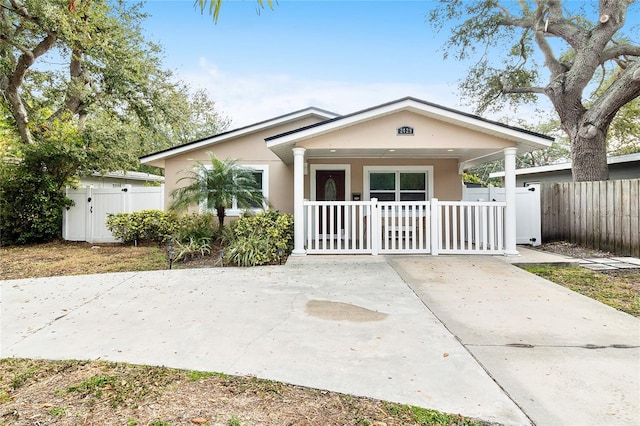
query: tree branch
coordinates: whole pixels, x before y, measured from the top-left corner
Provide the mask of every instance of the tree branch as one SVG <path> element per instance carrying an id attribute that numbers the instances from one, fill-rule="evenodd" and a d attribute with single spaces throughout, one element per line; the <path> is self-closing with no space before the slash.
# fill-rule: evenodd
<path id="1" fill-rule="evenodd" d="M 22 100 L 19 94 L 19 89 L 29 68 L 35 61 L 40 56 L 45 53 L 53 47 L 57 39 L 56 34 L 49 34 L 31 51 L 25 52 L 20 56 L 11 75 L 7 86 L 4 91 L 4 93 L 8 101 L 12 113 L 16 121 L 21 138 L 24 143 L 34 143 L 28 127 L 28 117 L 26 109 Z"/>
<path id="2" fill-rule="evenodd" d="M 640 46 L 638 46 L 627 44 L 619 44 L 604 50 L 600 56 L 600 65 L 606 62 L 620 57 L 621 56 L 631 56 L 640 57 Z"/>
<path id="3" fill-rule="evenodd" d="M 588 121 L 595 123 L 599 121 L 604 121 L 608 125 L 613 119 L 618 111 L 626 104 L 640 96 L 640 60 L 637 60 L 621 72 L 620 76 L 608 87 L 602 95 L 597 98 L 591 106 L 586 114 Z"/>
<path id="4" fill-rule="evenodd" d="M 571 22 L 563 16 L 562 5 L 560 1 L 556 0 L 551 0 L 547 2 L 538 2 L 538 10 L 542 10 L 543 14 L 548 11 L 548 15 L 545 22 L 544 29 L 545 33 L 557 36 L 563 39 L 572 47 L 577 50 L 584 46 L 588 35 L 587 31 L 575 24 Z M 546 5 L 549 8 L 546 10 L 540 9 Z"/>
<path id="5" fill-rule="evenodd" d="M 502 90 L 503 93 L 508 94 L 524 94 L 528 93 L 535 94 L 546 94 L 545 88 L 541 87 L 514 87 L 508 88 L 504 87 Z"/>
<path id="6" fill-rule="evenodd" d="M 557 75 L 561 74 L 567 70 L 556 58 L 550 45 L 547 41 L 542 31 L 538 30 L 535 33 L 534 38 L 538 46 L 542 52 L 545 58 L 545 63 L 552 74 L 552 77 L 556 77 Z"/>

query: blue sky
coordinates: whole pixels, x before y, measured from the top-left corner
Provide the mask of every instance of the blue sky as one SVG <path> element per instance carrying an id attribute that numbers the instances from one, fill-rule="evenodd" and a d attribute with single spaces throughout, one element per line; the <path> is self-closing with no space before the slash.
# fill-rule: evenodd
<path id="1" fill-rule="evenodd" d="M 463 76 L 464 68 L 454 61 L 444 62 L 439 50 L 443 40 L 435 37 L 426 21 L 430 3 L 421 1 L 279 1 L 272 10 L 266 8 L 258 14 L 255 0 L 224 1 L 218 22 L 214 24 L 211 16 L 193 9 L 193 0 L 167 1 L 147 1 L 145 9 L 150 15 L 144 26 L 149 39 L 160 43 L 165 48 L 165 66 L 174 71 L 177 77 L 194 87 L 207 89 L 219 108 L 233 119 L 233 128 L 310 106 L 314 106 L 344 114 L 409 95 L 452 107 L 461 107 L 455 94 L 457 81 Z"/>
<path id="2" fill-rule="evenodd" d="M 165 66 L 194 88 L 205 88 L 220 110 L 233 119 L 232 127 L 238 127 L 313 105 L 342 115 L 406 96 L 412 96 L 454 108 L 471 111 L 462 101 L 457 91 L 457 83 L 464 77 L 467 64 L 443 59 L 441 47 L 448 33 L 434 34 L 426 18 L 433 3 L 429 1 L 330 1 L 280 0 L 272 10 L 267 7 L 258 14 L 256 0 L 224 0 L 218 22 L 214 24 L 211 16 L 193 8 L 194 0 L 148 0 L 144 9 L 151 15 L 143 25 L 149 39 L 162 45 L 165 50 Z M 531 109 L 522 109 L 520 115 L 531 115 Z M 541 102 L 541 106 L 548 108 L 548 103 Z"/>

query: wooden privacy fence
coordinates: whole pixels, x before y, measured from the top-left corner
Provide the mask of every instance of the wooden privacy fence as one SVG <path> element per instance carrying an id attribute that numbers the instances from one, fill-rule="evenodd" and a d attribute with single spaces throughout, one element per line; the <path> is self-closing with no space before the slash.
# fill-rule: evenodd
<path id="1" fill-rule="evenodd" d="M 640 257 L 640 179 L 626 180 L 544 184 L 541 187 L 541 207 L 542 237 L 543 241 L 563 240 L 588 247 L 612 252 L 622 256 L 633 256 Z"/>

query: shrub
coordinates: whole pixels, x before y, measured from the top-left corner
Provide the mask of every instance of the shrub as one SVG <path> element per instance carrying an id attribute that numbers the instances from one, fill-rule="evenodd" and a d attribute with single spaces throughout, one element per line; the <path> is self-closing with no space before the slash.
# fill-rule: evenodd
<path id="1" fill-rule="evenodd" d="M 281 250 L 283 254 L 289 254 L 293 247 L 293 215 L 279 213 L 275 210 L 261 211 L 255 215 L 245 215 L 237 221 L 224 233 L 223 239 L 229 244 L 224 258 L 228 263 L 232 263 L 242 266 L 251 266 L 275 263 L 279 260 L 278 251 Z"/>
<path id="2" fill-rule="evenodd" d="M 149 241 L 164 242 L 178 230 L 178 221 L 175 213 L 171 213 L 158 210 L 143 210 L 138 212 L 128 213 L 108 214 L 106 221 L 106 226 L 116 238 L 120 238 L 125 242 L 151 240 Z"/>
<path id="3" fill-rule="evenodd" d="M 60 236 L 61 232 L 63 209 L 71 207 L 74 203 L 65 196 L 65 187 L 75 173 L 77 160 L 73 153 L 58 148 L 55 144 L 42 142 L 37 144 L 22 147 L 24 157 L 14 163 L 0 160 L 0 244 L 24 244 L 50 241 Z"/>
<path id="4" fill-rule="evenodd" d="M 187 242 L 192 239 L 196 240 L 207 239 L 210 241 L 217 241 L 220 235 L 219 228 L 216 217 L 211 213 L 192 213 L 179 217 L 177 230 L 173 236 L 174 241 Z"/>
<path id="5" fill-rule="evenodd" d="M 225 261 L 228 263 L 244 267 L 262 265 L 271 263 L 270 253 L 268 241 L 256 235 L 250 235 L 238 239 L 229 246 L 225 252 Z"/>
<path id="6" fill-rule="evenodd" d="M 192 259 L 198 255 L 203 256 L 211 254 L 211 248 L 209 239 L 203 237 L 198 239 L 190 238 L 187 242 L 179 241 L 176 242 L 176 254 L 175 261 L 183 260 Z"/>

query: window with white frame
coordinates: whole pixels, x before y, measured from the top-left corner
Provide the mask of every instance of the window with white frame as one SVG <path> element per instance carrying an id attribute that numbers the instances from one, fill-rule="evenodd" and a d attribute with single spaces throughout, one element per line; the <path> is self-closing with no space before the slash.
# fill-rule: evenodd
<path id="1" fill-rule="evenodd" d="M 251 170 L 254 178 L 257 183 L 257 191 L 261 192 L 265 200 L 267 200 L 269 195 L 269 177 L 268 175 L 269 165 L 241 165 L 242 168 Z M 231 205 L 227 207 L 226 214 L 232 216 L 240 215 L 245 209 L 239 208 L 235 199 L 235 197 Z M 265 206 L 256 204 L 249 210 L 255 211 L 264 208 Z M 205 209 L 204 203 L 200 208 Z"/>
<path id="2" fill-rule="evenodd" d="M 432 196 L 432 192 L 433 166 L 364 166 L 364 180 L 363 184 L 366 199 L 376 198 L 380 201 L 422 201 L 429 200 Z"/>

